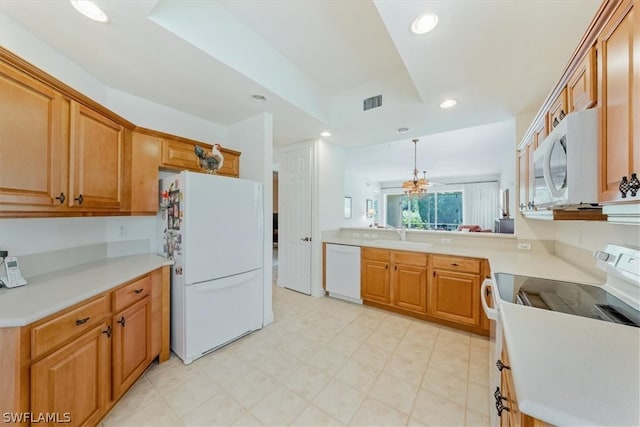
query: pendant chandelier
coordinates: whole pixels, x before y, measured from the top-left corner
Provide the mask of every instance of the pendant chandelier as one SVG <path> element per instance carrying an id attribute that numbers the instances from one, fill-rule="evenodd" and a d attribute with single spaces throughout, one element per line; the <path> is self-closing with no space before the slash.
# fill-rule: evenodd
<path id="1" fill-rule="evenodd" d="M 423 178 L 418 179 L 417 160 L 417 143 L 420 139 L 413 139 L 414 145 L 414 163 L 413 176 L 412 180 L 407 181 L 403 182 L 402 187 L 405 194 L 409 196 L 418 196 L 423 195 L 427 193 L 427 188 L 429 183 L 426 179 L 426 171 L 423 171 Z"/>

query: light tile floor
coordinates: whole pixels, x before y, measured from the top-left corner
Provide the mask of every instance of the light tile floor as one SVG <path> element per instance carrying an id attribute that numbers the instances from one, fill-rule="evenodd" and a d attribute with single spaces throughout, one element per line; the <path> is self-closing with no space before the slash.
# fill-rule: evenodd
<path id="1" fill-rule="evenodd" d="M 186 366 L 174 355 L 163 365 L 154 364 L 127 393 L 102 422 L 103 426 L 326 426 L 489 426 L 488 340 L 482 337 L 380 310 L 329 298 L 314 298 L 275 286 L 273 290 L 275 319 L 274 323 Z"/>

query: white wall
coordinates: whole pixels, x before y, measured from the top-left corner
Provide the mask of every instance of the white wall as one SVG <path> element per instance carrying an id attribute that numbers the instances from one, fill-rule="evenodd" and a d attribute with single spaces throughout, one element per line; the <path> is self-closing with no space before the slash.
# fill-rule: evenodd
<path id="1" fill-rule="evenodd" d="M 138 126 L 168 133 L 213 144 L 218 143 L 229 148 L 237 149 L 236 145 L 227 145 L 227 128 L 218 124 L 199 118 L 160 104 L 111 88 L 106 88 L 105 106 Z"/>
<path id="2" fill-rule="evenodd" d="M 273 117 L 265 112 L 232 125 L 228 130 L 228 138 L 242 153 L 241 158 L 240 177 L 263 183 L 263 201 L 264 223 L 263 243 L 264 249 L 263 257 L 264 273 L 264 307 L 263 316 L 265 325 L 273 322 L 272 293 L 272 231 L 271 226 L 273 207 L 273 174 L 272 169 L 273 147 Z"/>
<path id="3" fill-rule="evenodd" d="M 316 193 L 312 198 L 312 255 L 311 278 L 311 292 L 313 296 L 324 296 L 324 291 L 322 287 L 322 248 L 321 237 L 323 231 L 336 229 L 342 226 L 344 219 L 344 208 L 345 156 L 344 149 L 329 142 L 320 140 L 315 142 L 315 167 L 314 188 Z"/>
<path id="4" fill-rule="evenodd" d="M 380 183 L 374 181 L 365 177 L 351 173 L 346 170 L 344 182 L 344 196 L 350 196 L 352 199 L 352 219 L 343 219 L 342 224 L 343 227 L 368 227 L 374 222 L 374 218 L 366 218 L 366 199 L 373 201 L 380 198 Z M 383 206 L 379 203 L 379 210 Z"/>

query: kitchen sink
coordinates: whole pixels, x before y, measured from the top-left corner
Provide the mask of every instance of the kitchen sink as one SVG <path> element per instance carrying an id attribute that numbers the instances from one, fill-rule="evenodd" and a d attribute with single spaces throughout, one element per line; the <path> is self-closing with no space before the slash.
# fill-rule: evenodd
<path id="1" fill-rule="evenodd" d="M 407 241 L 381 239 L 370 241 L 371 245 L 375 246 L 386 247 L 394 249 L 403 249 L 420 251 L 424 251 L 434 245 L 430 243 Z"/>

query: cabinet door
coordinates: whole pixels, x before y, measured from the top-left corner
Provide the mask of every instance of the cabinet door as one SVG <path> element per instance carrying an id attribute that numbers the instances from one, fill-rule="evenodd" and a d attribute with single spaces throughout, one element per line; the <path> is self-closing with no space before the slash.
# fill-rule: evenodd
<path id="1" fill-rule="evenodd" d="M 66 417 L 69 426 L 95 426 L 103 415 L 107 402 L 109 386 L 108 380 L 109 358 L 109 338 L 106 333 L 107 325 L 103 323 L 62 348 L 31 366 L 31 413 L 36 414 L 56 414 L 58 423 L 63 423 Z M 37 425 L 57 425 L 56 421 Z"/>
<path id="2" fill-rule="evenodd" d="M 7 65 L 0 61 L 0 205 L 10 204 L 19 206 L 15 210 L 29 206 L 47 207 L 64 205 L 60 201 L 68 197 L 66 193 L 66 157 L 65 153 L 66 145 L 62 137 L 62 115 L 61 94 Z"/>
<path id="3" fill-rule="evenodd" d="M 526 210 L 528 202 L 529 202 L 528 197 L 528 151 L 527 146 L 518 152 L 518 173 L 519 195 L 519 209 L 522 211 Z"/>
<path id="4" fill-rule="evenodd" d="M 393 304 L 398 307 L 421 313 L 426 313 L 427 299 L 427 268 L 399 264 L 395 264 L 393 269 L 391 282 L 393 289 Z"/>
<path id="5" fill-rule="evenodd" d="M 553 102 L 550 106 L 547 115 L 547 129 L 551 132 L 557 125 L 567 114 L 568 110 L 567 105 L 567 91 L 565 87 Z"/>
<path id="6" fill-rule="evenodd" d="M 120 209 L 122 201 L 122 194 L 124 133 L 121 125 L 78 103 L 72 102 L 71 108 L 70 175 L 70 190 L 69 205 L 74 207 L 96 209 Z"/>
<path id="7" fill-rule="evenodd" d="M 364 259 L 362 266 L 362 288 L 361 292 L 363 300 L 373 301 L 388 304 L 390 303 L 390 280 L 389 263 L 387 262 L 368 260 Z"/>
<path id="8" fill-rule="evenodd" d="M 172 169 L 182 170 L 187 169 L 192 171 L 201 172 L 204 170 L 199 166 L 199 161 L 195 153 L 195 144 L 181 141 L 173 140 L 167 138 L 162 140 L 162 149 L 161 166 Z M 202 144 L 199 146 L 208 152 L 211 150 L 211 146 L 207 144 Z"/>
<path id="9" fill-rule="evenodd" d="M 223 148 L 220 149 L 224 159 L 223 165 L 217 173 L 221 175 L 229 176 L 234 177 L 239 177 L 240 159 L 240 152 Z"/>
<path id="10" fill-rule="evenodd" d="M 147 296 L 130 307 L 113 316 L 113 323 L 112 399 L 116 399 L 133 384 L 144 371 L 152 359 L 151 344 L 151 298 Z"/>
<path id="11" fill-rule="evenodd" d="M 620 5 L 601 34 L 598 40 L 599 57 L 598 61 L 599 85 L 598 97 L 600 101 L 601 113 L 600 161 L 599 176 L 599 202 L 630 200 L 629 193 L 625 199 L 618 188 L 623 176 L 630 178 L 631 172 L 640 173 L 640 125 L 638 125 L 638 113 L 640 109 L 640 23 L 632 0 L 624 0 Z M 638 201 L 638 197 L 630 199 Z"/>
<path id="12" fill-rule="evenodd" d="M 429 303 L 430 310 L 430 314 L 435 317 L 450 321 L 467 325 L 479 326 L 479 316 L 480 302 L 479 297 L 480 279 L 478 275 L 438 270 L 434 270 Z"/>
<path id="13" fill-rule="evenodd" d="M 159 189 L 158 185 L 159 173 L 158 174 L 161 142 L 160 138 L 135 132 L 132 137 L 131 152 L 131 156 L 129 164 L 131 174 L 130 191 L 131 204 L 130 211 L 133 214 L 156 213 L 158 209 L 158 193 Z"/>
<path id="14" fill-rule="evenodd" d="M 568 105 L 569 113 L 584 110 L 591 107 L 596 104 L 597 96 L 596 63 L 596 50 L 593 46 L 587 53 L 584 59 L 569 79 L 567 86 Z"/>

